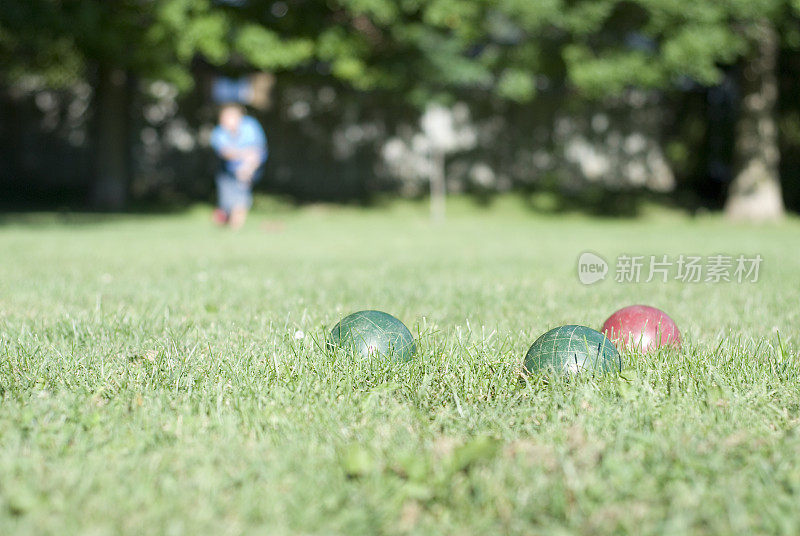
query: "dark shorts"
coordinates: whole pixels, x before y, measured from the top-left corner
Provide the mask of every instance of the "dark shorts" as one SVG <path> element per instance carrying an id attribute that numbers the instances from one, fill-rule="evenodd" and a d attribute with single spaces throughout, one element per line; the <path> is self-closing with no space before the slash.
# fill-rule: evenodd
<path id="1" fill-rule="evenodd" d="M 242 182 L 236 179 L 235 175 L 231 171 L 226 168 L 224 162 L 220 162 L 220 166 L 215 176 L 218 198 L 218 208 L 229 214 L 235 208 L 243 208 L 247 209 L 251 208 L 253 200 L 252 191 L 253 185 L 260 181 L 263 176 L 266 161 L 261 163 L 260 167 L 254 172 L 252 179 L 248 182 Z"/>
<path id="2" fill-rule="evenodd" d="M 249 209 L 252 205 L 252 181 L 248 182 L 244 182 L 237 180 L 232 174 L 225 172 L 219 172 L 216 177 L 216 181 L 218 197 L 218 207 L 225 212 L 229 213 L 236 208 L 242 208 Z"/>

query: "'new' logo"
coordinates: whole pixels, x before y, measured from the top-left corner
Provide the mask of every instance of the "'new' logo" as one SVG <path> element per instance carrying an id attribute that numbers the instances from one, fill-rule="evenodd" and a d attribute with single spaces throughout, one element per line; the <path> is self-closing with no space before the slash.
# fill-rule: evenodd
<path id="1" fill-rule="evenodd" d="M 578 275 L 580 282 L 586 285 L 593 284 L 604 279 L 608 272 L 608 265 L 607 261 L 595 253 L 589 252 L 584 252 L 579 256 L 577 265 Z"/>

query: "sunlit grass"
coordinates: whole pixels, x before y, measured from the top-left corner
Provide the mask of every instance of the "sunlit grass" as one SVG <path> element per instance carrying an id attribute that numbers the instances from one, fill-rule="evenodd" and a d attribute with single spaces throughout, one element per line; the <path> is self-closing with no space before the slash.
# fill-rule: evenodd
<path id="1" fill-rule="evenodd" d="M 538 217 L 510 199 L 484 211 L 455 202 L 448 223 L 430 226 L 423 205 L 393 205 L 383 211 L 321 207 L 292 210 L 267 203 L 239 234 L 210 227 L 207 208 L 179 215 L 79 219 L 45 216 L 6 221 L 0 232 L 0 534 L 81 533 L 321 533 L 594 533 L 797 533 L 800 529 L 800 434 L 800 390 L 797 222 L 765 227 L 732 226 L 712 216 L 694 220 L 667 212 L 644 220 L 596 220 L 579 215 Z M 630 303 L 647 303 L 667 310 L 684 332 L 684 348 L 648 356 L 626 354 L 622 375 L 549 382 L 519 379 L 523 355 L 538 335 L 559 324 L 576 323 L 597 328 L 613 310 Z M 751 284 L 619 284 L 609 280 L 587 287 L 577 281 L 575 261 L 587 249 L 612 260 L 619 254 L 760 254 L 765 258 L 760 281 Z M 328 352 L 324 342 L 329 329 L 345 314 L 365 308 L 385 309 L 405 322 L 418 339 L 417 357 L 405 366 Z"/>

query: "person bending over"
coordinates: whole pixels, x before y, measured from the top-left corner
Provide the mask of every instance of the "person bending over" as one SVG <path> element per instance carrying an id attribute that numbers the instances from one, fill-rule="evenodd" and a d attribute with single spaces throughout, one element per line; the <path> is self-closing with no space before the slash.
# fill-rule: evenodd
<path id="1" fill-rule="evenodd" d="M 267 140 L 263 129 L 258 121 L 253 117 L 246 115 L 244 107 L 238 104 L 226 104 L 221 107 L 219 114 L 219 123 L 214 129 L 211 136 L 211 146 L 222 161 L 216 176 L 216 182 L 218 198 L 218 207 L 214 213 L 214 221 L 220 225 L 229 224 L 232 229 L 239 229 L 245 222 L 248 211 L 252 205 L 252 186 L 261 176 L 268 154 Z"/>

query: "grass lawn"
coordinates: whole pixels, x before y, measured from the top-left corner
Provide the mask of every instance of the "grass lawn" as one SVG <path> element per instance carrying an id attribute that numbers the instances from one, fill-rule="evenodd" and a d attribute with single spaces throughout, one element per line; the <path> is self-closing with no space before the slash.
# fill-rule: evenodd
<path id="1" fill-rule="evenodd" d="M 262 209 L 239 234 L 212 228 L 207 208 L 171 216 L 96 217 L 45 215 L 4 218 L 0 232 L 0 534 L 556 534 L 589 533 L 667 534 L 800 533 L 800 221 L 761 227 L 735 226 L 711 215 L 697 219 L 661 212 L 636 221 L 535 215 L 507 199 L 481 211 L 457 200 L 446 225 L 429 225 L 424 206 L 396 204 L 382 211 L 348 208 Z M 572 322 L 598 328 L 611 312 L 630 303 L 647 303 L 667 310 L 683 330 L 684 348 L 647 357 L 625 355 L 623 377 L 582 378 L 571 382 L 518 381 L 524 351 L 547 329 Z M 761 255 L 764 259 L 757 283 L 615 283 L 613 261 L 620 255 Z M 325 354 L 325 333 L 345 314 L 364 308 L 382 309 L 404 320 L 418 339 L 418 356 L 406 366 Z M 612 262 L 609 279 L 588 287 L 578 282 L 575 260 L 588 249 Z"/>

